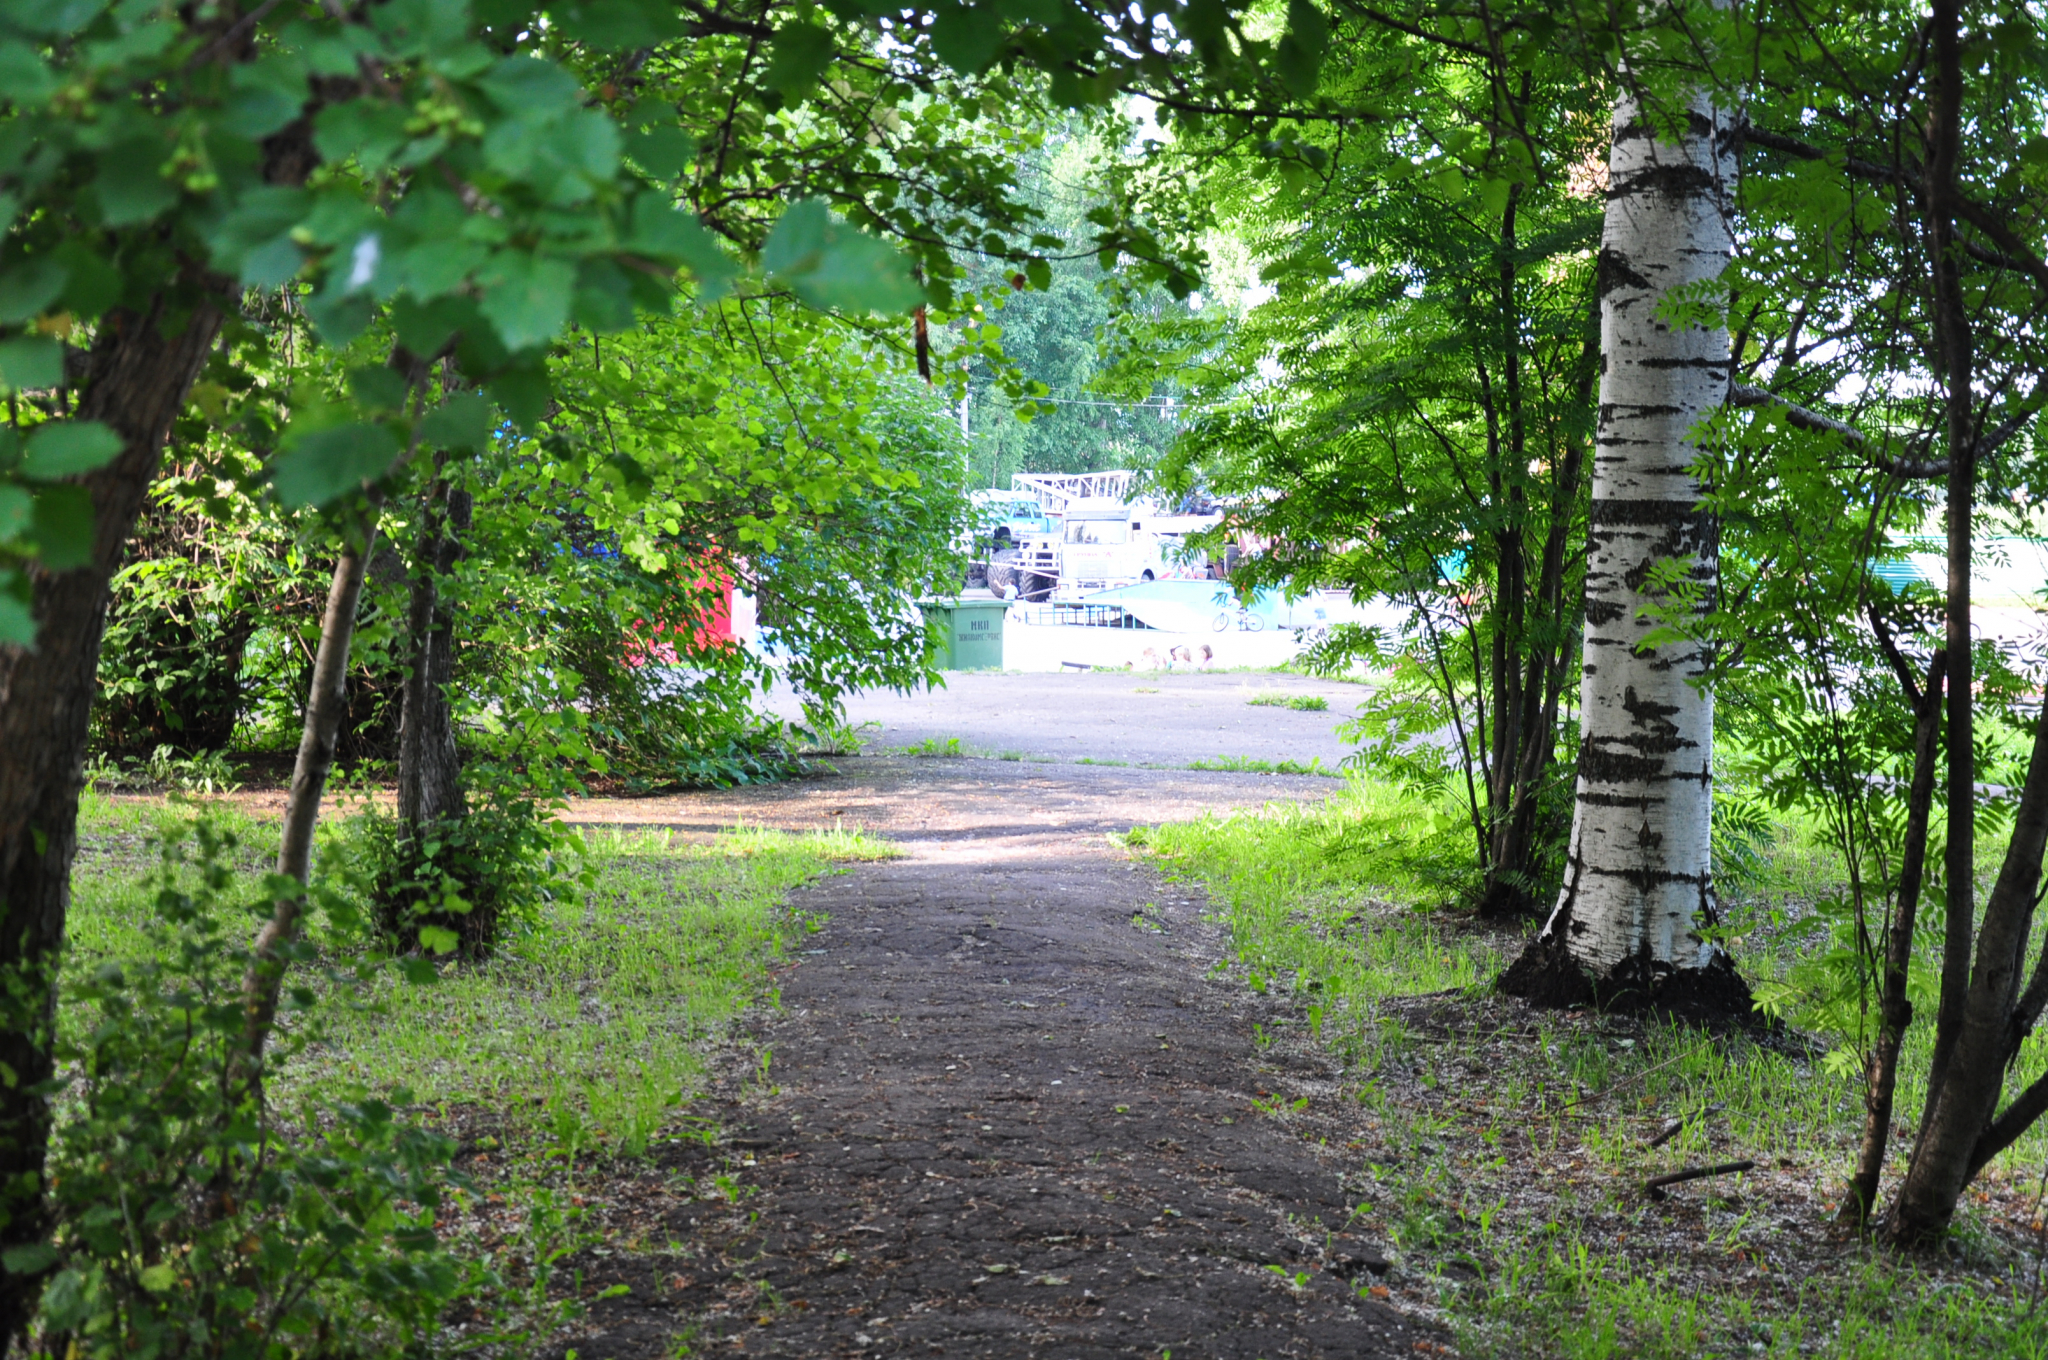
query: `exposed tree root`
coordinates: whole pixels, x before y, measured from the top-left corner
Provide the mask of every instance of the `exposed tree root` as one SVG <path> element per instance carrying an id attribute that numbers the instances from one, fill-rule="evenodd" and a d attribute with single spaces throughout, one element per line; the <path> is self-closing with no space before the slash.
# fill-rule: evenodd
<path id="1" fill-rule="evenodd" d="M 1759 1041 L 1781 1046 L 1792 1037 L 1780 1022 L 1756 1010 L 1752 992 L 1727 955 L 1717 952 L 1706 968 L 1676 969 L 1637 957 L 1626 959 L 1603 978 L 1592 977 L 1559 939 L 1539 935 L 1495 983 L 1497 990 L 1546 1009 L 1589 1008 L 1611 1013 L 1654 1015 L 1715 1032 L 1740 1031 Z"/>

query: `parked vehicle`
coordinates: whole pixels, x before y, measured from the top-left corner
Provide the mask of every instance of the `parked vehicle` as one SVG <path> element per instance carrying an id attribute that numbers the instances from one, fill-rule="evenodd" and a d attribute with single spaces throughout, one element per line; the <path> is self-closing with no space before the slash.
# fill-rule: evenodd
<path id="1" fill-rule="evenodd" d="M 989 588 L 1000 596 L 1038 602 L 1053 598 L 1072 599 L 1092 592 L 1154 580 L 1203 579 L 1209 574 L 1206 563 L 1183 563 L 1184 533 L 1214 523 L 1217 517 L 1168 515 L 1146 501 L 1130 502 L 1109 496 L 1070 499 L 1064 508 L 1058 532 L 1026 535 L 1015 548 L 993 554 L 988 569 Z"/>

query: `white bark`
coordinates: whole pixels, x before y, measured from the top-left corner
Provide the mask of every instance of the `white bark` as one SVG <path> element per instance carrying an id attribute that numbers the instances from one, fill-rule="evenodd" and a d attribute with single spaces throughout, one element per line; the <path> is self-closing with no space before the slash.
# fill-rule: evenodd
<path id="1" fill-rule="evenodd" d="M 1717 277 L 1730 260 L 1729 196 L 1736 165 L 1728 119 L 1704 97 L 1694 100 L 1682 142 L 1663 141 L 1634 100 L 1622 100 L 1614 116 L 1608 199 L 1599 266 L 1602 366 L 1589 532 L 1577 797 L 1565 883 L 1544 933 L 1562 937 L 1572 955 L 1597 979 L 1632 957 L 1658 970 L 1704 966 L 1712 955 L 1697 929 L 1715 917 L 1710 860 L 1712 700 L 1697 684 L 1706 666 L 1702 648 L 1686 641 L 1641 649 L 1655 622 L 1645 610 L 1670 607 L 1647 588 L 1645 578 L 1662 564 L 1675 562 L 1705 591 L 1716 586 L 1717 532 L 1698 506 L 1692 432 L 1726 397 L 1731 376 L 1726 327 L 1673 326 L 1659 314 L 1667 291 Z"/>

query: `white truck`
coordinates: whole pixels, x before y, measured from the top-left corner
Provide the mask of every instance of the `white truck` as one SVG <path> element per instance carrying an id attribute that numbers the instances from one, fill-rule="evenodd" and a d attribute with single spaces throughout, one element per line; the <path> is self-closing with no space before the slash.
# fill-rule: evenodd
<path id="1" fill-rule="evenodd" d="M 1147 502 L 1127 502 L 1110 496 L 1071 499 L 1065 507 L 1059 533 L 1025 536 L 1015 551 L 990 564 L 990 585 L 999 595 L 1037 601 L 1055 597 L 1071 599 L 1095 591 L 1160 579 L 1202 578 L 1208 574 L 1203 564 L 1178 561 L 1185 533 L 1216 523 L 1218 516 L 1170 516 Z"/>

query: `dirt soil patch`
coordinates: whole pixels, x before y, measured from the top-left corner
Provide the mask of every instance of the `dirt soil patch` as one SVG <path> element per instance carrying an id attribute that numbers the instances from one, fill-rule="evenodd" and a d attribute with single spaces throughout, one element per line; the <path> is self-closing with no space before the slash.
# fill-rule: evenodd
<path id="1" fill-rule="evenodd" d="M 720 1145 L 675 1143 L 588 1195 L 606 1244 L 578 1260 L 590 1296 L 624 1284 L 628 1292 L 598 1301 L 573 1348 L 581 1358 L 671 1356 L 680 1337 L 702 1352 L 776 1356 L 941 1355 L 950 1357 L 1408 1357 L 1437 1351 L 1444 1337 L 1376 1298 L 1379 1245 L 1356 1230 L 1333 1151 L 1268 1115 L 1303 1091 L 1330 1088 L 1336 1073 L 1313 1054 L 1262 1046 L 1258 1000 L 1208 976 L 1219 955 L 1203 902 L 1134 862 L 1100 832 L 1195 811 L 1327 791 L 1326 781 L 1068 768 L 1053 779 L 999 762 L 905 762 L 864 768 L 865 780 L 578 810 L 608 821 L 660 821 L 647 803 L 669 803 L 679 825 L 729 826 L 743 805 L 750 821 L 800 825 L 841 803 L 870 829 L 904 837 L 905 860 L 859 866 L 795 894 L 797 909 L 830 918 L 781 980 L 781 1008 L 761 1013 L 752 1035 L 768 1071 L 734 1072 L 718 1094 Z"/>

